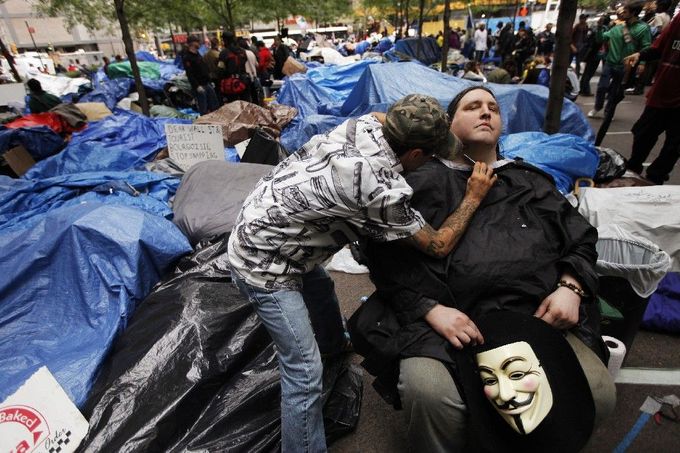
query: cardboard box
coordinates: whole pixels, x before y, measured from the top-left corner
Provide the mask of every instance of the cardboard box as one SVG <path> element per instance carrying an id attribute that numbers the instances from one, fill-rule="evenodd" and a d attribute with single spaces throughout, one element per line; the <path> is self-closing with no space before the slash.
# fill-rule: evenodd
<path id="1" fill-rule="evenodd" d="M 25 174 L 35 163 L 35 161 L 25 148 L 21 145 L 19 145 L 6 152 L 3 157 L 14 173 L 19 177 Z"/>

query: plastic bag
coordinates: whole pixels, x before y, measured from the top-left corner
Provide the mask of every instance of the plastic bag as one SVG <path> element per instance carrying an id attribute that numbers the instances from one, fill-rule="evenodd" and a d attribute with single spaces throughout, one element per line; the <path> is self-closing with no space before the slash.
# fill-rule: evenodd
<path id="1" fill-rule="evenodd" d="M 286 151 L 276 139 L 261 128 L 257 128 L 254 133 L 247 146 L 243 155 L 239 160 L 244 163 L 251 163 L 271 165 L 276 165 L 287 157 Z"/>
<path id="2" fill-rule="evenodd" d="M 672 271 L 680 271 L 680 212 L 677 208 L 680 204 L 680 186 L 674 185 L 662 186 L 606 188 L 580 188 L 578 211 L 595 227 L 610 224 L 617 225 L 636 236 L 647 240 L 660 248 L 670 255 L 672 262 Z"/>
<path id="3" fill-rule="evenodd" d="M 568 193 L 572 187 L 575 179 L 582 177 L 592 178 L 598 166 L 599 157 L 593 145 L 583 138 L 574 135 L 561 133 L 549 135 L 543 132 L 522 132 L 501 137 L 499 145 L 503 157 L 514 158 L 518 157 L 548 173 L 554 178 L 557 188 L 563 193 Z"/>
<path id="4" fill-rule="evenodd" d="M 362 274 L 369 273 L 369 269 L 365 266 L 358 263 L 355 259 L 350 249 L 346 247 L 334 254 L 330 262 L 325 266 L 325 270 L 342 272 L 350 274 Z"/>
<path id="5" fill-rule="evenodd" d="M 614 150 L 610 148 L 596 147 L 600 158 L 600 161 L 595 174 L 593 178 L 596 183 L 604 183 L 623 176 L 626 170 L 626 161 L 624 157 Z"/>
<path id="6" fill-rule="evenodd" d="M 280 392 L 278 366 L 275 351 L 268 334 L 259 321 L 250 304 L 231 283 L 225 240 L 198 250 L 178 264 L 175 274 L 155 289 L 138 309 L 127 331 L 118 341 L 96 384 L 84 412 L 91 424 L 88 436 L 81 445 L 82 452 L 118 451 L 135 452 L 160 451 L 216 451 L 247 452 L 274 451 L 280 448 Z M 342 356 L 325 365 L 323 382 L 327 433 L 336 436 L 355 427 L 361 402 L 362 382 L 353 366 L 348 366 Z"/>
<path id="7" fill-rule="evenodd" d="M 654 293 L 659 283 L 669 270 L 671 266 L 670 256 L 649 241 L 635 236 L 616 225 L 606 225 L 598 228 L 598 240 L 596 247 L 598 254 L 596 269 L 599 275 L 621 277 L 627 280 L 638 295 L 642 297 L 647 297 Z"/>
<path id="8" fill-rule="evenodd" d="M 259 127 L 265 130 L 274 137 L 278 137 L 282 128 L 291 121 L 293 117 L 297 114 L 297 110 L 286 106 L 281 106 L 266 108 L 244 101 L 236 101 L 225 104 L 216 111 L 200 117 L 195 123 L 200 124 L 214 124 L 222 126 L 224 141 L 230 147 L 250 137 L 255 129 Z"/>
<path id="9" fill-rule="evenodd" d="M 680 332 L 680 273 L 668 273 L 660 283 L 658 289 L 651 297 L 643 318 L 642 326 L 648 329 L 679 334 Z"/>

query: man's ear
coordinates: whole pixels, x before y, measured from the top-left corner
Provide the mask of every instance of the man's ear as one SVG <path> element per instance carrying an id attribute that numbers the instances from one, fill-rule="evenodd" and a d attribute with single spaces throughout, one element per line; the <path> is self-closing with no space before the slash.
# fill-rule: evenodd
<path id="1" fill-rule="evenodd" d="M 413 168 L 412 163 L 418 163 L 422 158 L 425 152 L 420 148 L 415 148 L 409 150 L 402 154 L 399 158 L 402 165 L 405 169 Z"/>

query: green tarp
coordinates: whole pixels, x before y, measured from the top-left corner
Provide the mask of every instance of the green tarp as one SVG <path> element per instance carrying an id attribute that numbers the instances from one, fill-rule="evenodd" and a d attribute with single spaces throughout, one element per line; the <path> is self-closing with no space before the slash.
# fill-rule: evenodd
<path id="1" fill-rule="evenodd" d="M 126 62 L 108 64 L 108 76 L 112 79 L 125 77 L 128 78 L 133 78 L 130 62 L 126 61 Z M 160 71 L 159 64 L 155 62 L 148 62 L 142 61 L 137 63 L 139 67 L 142 79 L 147 79 L 156 80 L 160 78 Z"/>

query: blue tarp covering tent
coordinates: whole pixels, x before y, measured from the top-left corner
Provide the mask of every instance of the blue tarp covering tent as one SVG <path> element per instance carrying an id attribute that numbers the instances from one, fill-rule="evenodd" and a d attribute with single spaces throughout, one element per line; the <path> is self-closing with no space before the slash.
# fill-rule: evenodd
<path id="1" fill-rule="evenodd" d="M 476 83 L 444 74 L 414 62 L 362 65 L 355 64 L 341 67 L 349 79 L 358 79 L 352 91 L 343 101 L 339 111 L 335 108 L 339 101 L 338 96 L 332 96 L 323 90 L 306 75 L 298 75 L 287 80 L 277 101 L 297 108 L 300 113 L 291 125 L 282 132 L 281 141 L 288 150 L 296 150 L 312 137 L 309 132 L 325 132 L 311 122 L 322 120 L 325 125 L 337 124 L 349 117 L 376 111 L 386 111 L 389 105 L 407 94 L 422 93 L 436 97 L 445 108 L 459 91 Z M 501 107 L 505 134 L 542 130 L 549 91 L 546 87 L 535 85 L 509 85 L 487 84 L 495 93 Z M 565 99 L 561 117 L 561 133 L 570 133 L 590 141 L 594 139 L 593 131 L 584 115 L 574 103 Z M 326 70 L 330 74 L 334 69 L 339 67 L 332 67 Z"/>
<path id="2" fill-rule="evenodd" d="M 543 132 L 526 132 L 502 136 L 499 144 L 501 153 L 506 158 L 520 158 L 550 174 L 555 181 L 557 188 L 563 193 L 571 192 L 575 180 L 580 177 L 592 178 L 595 174 L 599 163 L 599 155 L 593 144 L 580 137 L 569 134 L 557 134 L 549 135 Z"/>
<path id="3" fill-rule="evenodd" d="M 304 144 L 309 137 L 327 130 L 342 122 L 345 118 L 340 114 L 340 109 L 356 85 L 367 66 L 378 62 L 370 60 L 365 60 L 349 65 L 335 66 L 327 65 L 312 69 L 305 74 L 296 74 L 288 78 L 277 96 L 277 103 L 294 106 L 298 109 L 298 114 L 286 128 L 281 138 L 281 142 L 287 150 L 294 151 Z"/>
<path id="4" fill-rule="evenodd" d="M 151 214 L 170 219 L 173 214 L 167 203 L 177 190 L 179 179 L 163 173 L 141 172 L 96 172 L 72 174 L 37 180 L 12 179 L 7 177 L 0 177 L 0 230 L 18 227 L 22 228 L 26 226 L 26 222 L 35 222 L 37 217 L 57 208 L 70 206 L 84 202 L 94 202 L 120 204 L 141 209 Z"/>
<path id="5" fill-rule="evenodd" d="M 52 210 L 40 216 L 36 221 L 26 222 L 7 229 L 0 229 L 0 244 L 4 257 L 0 264 L 0 372 L 0 400 L 4 400 L 41 366 L 47 366 L 74 402 L 82 406 L 114 339 L 124 328 L 137 303 L 143 299 L 166 270 L 177 258 L 191 250 L 188 241 L 170 221 L 139 209 L 92 202 L 84 202 Z"/>
<path id="6" fill-rule="evenodd" d="M 96 84 L 96 88 L 82 97 L 79 101 L 82 102 L 99 102 L 103 103 L 111 110 L 115 109 L 118 102 L 129 94 L 133 85 L 133 79 L 121 78 L 110 80 L 108 78 L 104 78 L 99 84 Z"/>
<path id="7" fill-rule="evenodd" d="M 0 155 L 15 146 L 22 145 L 34 159 L 39 160 L 55 154 L 61 150 L 65 144 L 64 139 L 47 126 L 38 126 L 40 127 L 20 128 L 16 129 L 4 128 L 0 128 Z"/>
<path id="8" fill-rule="evenodd" d="M 149 79 L 143 78 L 142 82 L 145 88 L 155 91 L 162 91 L 165 84 L 178 74 L 184 73 L 183 69 L 175 65 L 173 62 L 160 60 L 148 52 L 138 51 L 135 54 L 139 62 L 147 62 L 158 63 L 158 69 L 160 73 L 160 79 Z M 111 81 L 105 73 L 102 66 L 93 77 L 93 84 L 96 91 L 103 83 Z M 129 80 L 132 85 L 133 78 L 123 79 L 124 80 Z M 106 105 L 111 109 L 114 107 Z M 99 103 L 104 101 L 95 101 Z M 122 79 L 112 79 L 115 80 L 120 80 Z"/>
<path id="9" fill-rule="evenodd" d="M 137 303 L 143 299 L 175 260 L 191 250 L 188 240 L 170 220 L 172 212 L 167 203 L 179 185 L 178 179 L 162 173 L 142 172 L 108 172 L 104 173 L 83 173 L 39 180 L 29 180 L 0 177 L 0 243 L 5 257 L 0 263 L 0 351 L 0 400 L 4 399 L 41 366 L 46 365 L 75 403 L 82 406 L 115 337 L 123 330 Z"/>
<path id="10" fill-rule="evenodd" d="M 165 118 L 149 118 L 132 112 L 117 110 L 115 114 L 97 122 L 90 123 L 87 129 L 73 135 L 72 140 L 62 152 L 36 164 L 24 175 L 24 179 L 41 179 L 60 175 L 94 171 L 121 171 L 141 168 L 143 164 L 154 158 L 157 152 L 167 145 L 164 130 L 165 123 L 190 124 L 189 120 Z"/>
<path id="11" fill-rule="evenodd" d="M 306 74 L 300 76 L 305 77 L 317 86 L 326 89 L 329 97 L 336 102 L 344 102 L 354 88 L 365 68 L 370 65 L 378 62 L 374 60 L 364 60 L 348 65 L 325 65 L 312 69 L 308 70 Z"/>
<path id="12" fill-rule="evenodd" d="M 394 45 L 393 51 L 407 55 L 427 65 L 429 65 L 441 61 L 441 50 L 437 44 L 435 39 L 430 37 L 422 38 L 422 46 L 419 54 L 418 50 L 419 42 L 419 38 L 407 38 L 397 41 Z"/>

